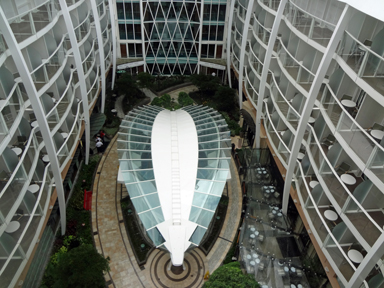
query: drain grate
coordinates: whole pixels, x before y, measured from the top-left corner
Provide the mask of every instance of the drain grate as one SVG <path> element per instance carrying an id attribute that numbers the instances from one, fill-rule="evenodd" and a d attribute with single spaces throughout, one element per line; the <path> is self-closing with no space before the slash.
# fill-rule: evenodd
<path id="1" fill-rule="evenodd" d="M 145 270 L 145 266 L 139 266 L 141 270 Z"/>

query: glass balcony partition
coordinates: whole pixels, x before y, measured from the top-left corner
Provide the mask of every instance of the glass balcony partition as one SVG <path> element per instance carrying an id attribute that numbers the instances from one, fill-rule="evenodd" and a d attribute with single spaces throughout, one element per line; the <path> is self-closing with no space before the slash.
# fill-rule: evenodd
<path id="1" fill-rule="evenodd" d="M 335 24 L 326 21 L 307 12 L 292 2 L 290 0 L 286 5 L 284 14 L 286 19 L 299 31 L 311 39 L 325 47 L 327 46 L 335 28 Z"/>
<path id="2" fill-rule="evenodd" d="M 347 65 L 355 71 L 358 77 L 360 77 L 381 94 L 384 94 L 384 58 L 382 55 L 383 45 L 377 41 L 373 41 L 367 40 L 363 43 L 358 40 L 347 31 L 345 32 L 337 53 L 345 62 Z M 381 55 L 374 51 L 374 49 L 381 52 Z"/>

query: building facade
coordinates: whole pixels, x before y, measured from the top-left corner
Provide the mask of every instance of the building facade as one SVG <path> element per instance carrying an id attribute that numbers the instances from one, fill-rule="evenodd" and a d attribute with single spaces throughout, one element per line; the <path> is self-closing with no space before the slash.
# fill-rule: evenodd
<path id="1" fill-rule="evenodd" d="M 383 75 L 384 27 L 383 4 L 376 1 L 351 1 L 251 0 L 230 2 L 233 15 L 229 15 L 228 46 L 228 71 L 233 82 L 238 82 L 239 95 L 244 96 L 246 101 L 239 100 L 241 106 L 252 115 L 256 124 L 255 147 L 269 147 L 285 181 L 282 210 L 286 213 L 290 196 L 301 217 L 303 227 L 307 232 L 333 287 L 383 287 L 384 257 L 383 211 L 384 175 L 383 163 L 384 149 L 384 80 Z"/>
<path id="2" fill-rule="evenodd" d="M 30 265 L 38 247 L 44 253 L 44 247 L 54 236 L 56 224 L 47 222 L 51 214 L 60 214 L 61 232 L 65 232 L 66 217 L 65 208 L 71 185 L 63 181 L 72 170 L 78 167 L 77 159 L 81 149 L 80 141 L 86 147 L 85 162 L 89 161 L 90 115 L 94 109 L 103 111 L 105 98 L 106 75 L 113 61 L 112 57 L 114 29 L 110 24 L 113 17 L 112 1 L 67 0 L 0 1 L 0 160 L 0 287 L 32 287 L 35 275 L 25 279 L 27 270 L 31 269 L 37 274 L 45 266 Z M 36 259 L 43 256 L 36 253 Z M 83 134 L 85 141 L 81 141 Z"/>

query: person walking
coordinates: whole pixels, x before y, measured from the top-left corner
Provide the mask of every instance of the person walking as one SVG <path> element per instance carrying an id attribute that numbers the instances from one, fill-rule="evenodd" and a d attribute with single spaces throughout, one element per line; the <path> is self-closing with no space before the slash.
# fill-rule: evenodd
<path id="1" fill-rule="evenodd" d="M 105 142 L 104 138 L 105 136 L 105 132 L 104 134 L 103 130 L 100 130 L 99 132 L 100 138 L 101 138 L 103 142 Z"/>

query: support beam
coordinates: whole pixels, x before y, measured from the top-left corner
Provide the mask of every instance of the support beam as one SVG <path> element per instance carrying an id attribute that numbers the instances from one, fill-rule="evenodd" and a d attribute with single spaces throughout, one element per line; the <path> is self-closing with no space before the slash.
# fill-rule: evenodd
<path id="1" fill-rule="evenodd" d="M 89 1 L 91 2 L 91 6 L 94 19 L 94 23 L 96 32 L 96 36 L 98 43 L 99 51 L 100 71 L 102 88 L 101 95 L 102 95 L 101 102 L 101 113 L 104 113 L 105 106 L 106 82 L 105 75 L 106 71 L 105 67 L 105 63 L 104 46 L 102 32 L 101 30 L 100 17 L 98 13 L 97 4 L 96 6 L 96 1 Z M 105 5 L 105 1 L 100 1 L 100 5 Z M 106 17 L 106 10 L 105 8 L 103 9 L 104 13 L 104 17 Z"/>
<path id="2" fill-rule="evenodd" d="M 228 82 L 229 85 L 232 89 L 231 74 L 231 52 L 230 54 L 231 48 L 231 37 L 233 20 L 234 10 L 234 5 L 236 1 L 237 0 L 232 0 L 231 2 L 230 9 L 227 8 L 227 14 L 225 15 L 229 15 L 229 18 L 227 34 L 227 46 L 226 50 L 227 60 L 227 64 Z"/>
<path id="3" fill-rule="evenodd" d="M 90 138 L 90 123 L 89 106 L 88 102 L 86 84 L 84 72 L 82 64 L 82 61 L 77 40 L 75 33 L 73 33 L 74 29 L 70 14 L 65 0 L 59 0 L 63 16 L 67 31 L 69 31 L 68 35 L 70 40 L 71 45 L 78 76 L 79 81 L 81 98 L 84 112 L 85 130 L 85 164 L 87 165 L 89 162 Z"/>
<path id="4" fill-rule="evenodd" d="M 346 26 L 350 19 L 351 10 L 349 6 L 346 5 L 336 26 L 319 66 L 308 94 L 298 126 L 294 140 L 288 163 L 283 194 L 282 211 L 286 216 L 287 213 L 291 184 L 295 166 L 296 166 L 296 162 L 308 121 L 324 78 L 331 62 L 337 46 L 343 35 Z"/>
<path id="5" fill-rule="evenodd" d="M 241 47 L 240 52 L 239 73 L 239 85 L 238 89 L 239 97 L 239 105 L 240 109 L 242 108 L 242 104 L 243 84 L 244 65 L 245 57 L 246 45 L 248 40 L 249 26 L 251 16 L 253 12 L 253 10 L 254 0 L 249 0 L 243 30 Z"/>
<path id="6" fill-rule="evenodd" d="M 112 73 L 112 83 L 111 90 L 114 90 L 115 79 L 116 75 L 116 71 L 117 67 L 116 68 L 117 46 L 117 41 L 115 21 L 115 16 L 117 21 L 117 14 L 114 13 L 115 9 L 113 0 L 108 0 L 109 10 L 110 14 L 111 32 L 112 50 L 113 48 L 112 61 L 113 70 Z"/>
<path id="7" fill-rule="evenodd" d="M 66 230 L 66 210 L 65 197 L 63 185 L 63 180 L 61 176 L 60 165 L 58 160 L 56 147 L 45 115 L 44 110 L 34 83 L 26 62 L 21 50 L 4 13 L 0 5 L 0 22 L 1 32 L 6 42 L 22 81 L 29 99 L 39 127 L 50 162 L 50 164 L 55 182 L 60 212 L 60 222 L 62 235 L 64 235 Z"/>
<path id="8" fill-rule="evenodd" d="M 256 120 L 255 148 L 260 149 L 261 122 L 263 103 L 265 96 L 266 83 L 270 65 L 271 60 L 274 46 L 277 37 L 278 31 L 285 7 L 287 0 L 281 0 L 277 11 L 272 29 L 270 33 L 270 36 L 263 66 L 260 84 L 259 89 L 259 94 L 257 102 Z"/>

